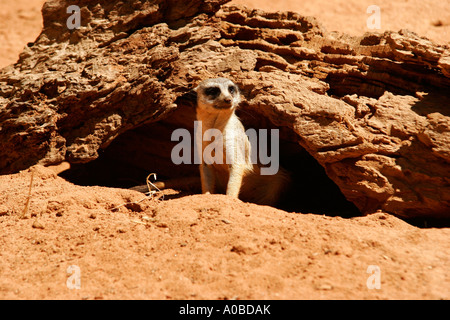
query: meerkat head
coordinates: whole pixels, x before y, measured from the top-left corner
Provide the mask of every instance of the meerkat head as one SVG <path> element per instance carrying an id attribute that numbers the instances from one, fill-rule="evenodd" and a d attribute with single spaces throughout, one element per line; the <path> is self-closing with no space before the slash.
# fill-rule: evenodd
<path id="1" fill-rule="evenodd" d="M 212 79 L 208 79 L 201 82 L 195 90 L 197 94 L 197 108 L 210 112 L 220 112 L 225 110 L 229 110 L 233 111 L 240 103 L 240 93 L 237 85 L 230 80 L 225 78 L 216 78 Z"/>

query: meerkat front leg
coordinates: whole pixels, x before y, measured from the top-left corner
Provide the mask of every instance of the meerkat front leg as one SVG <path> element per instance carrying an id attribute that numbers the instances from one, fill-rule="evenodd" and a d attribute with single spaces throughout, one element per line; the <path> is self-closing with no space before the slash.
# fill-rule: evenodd
<path id="1" fill-rule="evenodd" d="M 244 172 L 244 167 L 239 165 L 230 165 L 229 170 L 229 178 L 227 186 L 226 194 L 235 198 L 238 198 L 240 190 L 242 183 Z"/>
<path id="2" fill-rule="evenodd" d="M 213 194 L 215 191 L 215 177 L 214 172 L 212 167 L 204 163 L 200 165 L 201 186 L 203 195 L 204 194 Z"/>

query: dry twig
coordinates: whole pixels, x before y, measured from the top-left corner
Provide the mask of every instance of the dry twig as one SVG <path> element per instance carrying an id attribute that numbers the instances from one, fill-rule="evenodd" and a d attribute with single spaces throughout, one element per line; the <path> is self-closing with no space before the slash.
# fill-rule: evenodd
<path id="1" fill-rule="evenodd" d="M 26 218 L 27 213 L 28 213 L 31 196 L 32 187 L 33 185 L 34 171 L 32 168 L 31 173 L 30 183 L 29 187 L 28 194 L 25 207 L 20 216 L 19 215 L 19 219 L 20 219 Z"/>
<path id="2" fill-rule="evenodd" d="M 111 209 L 113 211 L 115 211 L 124 206 L 131 204 L 137 204 L 145 200 L 153 199 L 157 200 L 162 197 L 163 200 L 165 195 L 161 193 L 157 198 L 153 198 L 154 195 L 159 193 L 162 191 L 157 187 L 150 181 L 150 177 L 153 176 L 156 182 L 156 173 L 152 173 L 147 176 L 146 180 L 147 186 L 149 191 L 145 193 L 146 195 L 147 196 L 137 201 L 132 202 L 128 202 L 120 205 Z"/>

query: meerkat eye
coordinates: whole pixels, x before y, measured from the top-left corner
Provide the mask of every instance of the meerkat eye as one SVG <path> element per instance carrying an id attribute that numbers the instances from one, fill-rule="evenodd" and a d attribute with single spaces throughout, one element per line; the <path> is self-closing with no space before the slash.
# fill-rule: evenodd
<path id="1" fill-rule="evenodd" d="M 234 86 L 230 85 L 228 89 L 231 94 L 234 94 L 236 92 L 236 88 Z"/>
<path id="2" fill-rule="evenodd" d="M 218 87 L 209 87 L 204 90 L 205 94 L 209 96 L 215 98 L 213 97 L 217 97 L 220 93 L 220 88 Z"/>

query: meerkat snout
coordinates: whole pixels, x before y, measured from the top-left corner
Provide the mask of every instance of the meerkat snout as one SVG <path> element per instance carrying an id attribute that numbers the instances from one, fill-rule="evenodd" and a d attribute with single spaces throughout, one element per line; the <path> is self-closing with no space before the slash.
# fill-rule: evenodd
<path id="1" fill-rule="evenodd" d="M 238 87 L 231 80 L 224 78 L 217 78 L 213 79 L 208 79 L 204 81 L 195 89 L 198 99 L 197 104 L 197 108 L 203 109 L 212 112 L 224 110 L 233 110 L 240 104 L 240 95 Z"/>

